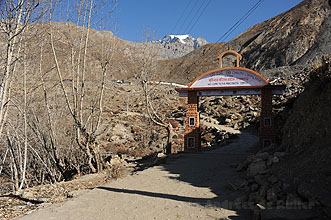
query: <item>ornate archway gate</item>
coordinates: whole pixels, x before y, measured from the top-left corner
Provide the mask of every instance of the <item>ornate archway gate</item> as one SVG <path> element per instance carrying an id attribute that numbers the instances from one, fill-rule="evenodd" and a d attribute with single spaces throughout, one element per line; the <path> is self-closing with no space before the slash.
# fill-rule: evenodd
<path id="1" fill-rule="evenodd" d="M 198 110 L 199 100 L 199 96 L 226 96 L 249 95 L 261 95 L 261 108 L 260 125 L 259 140 L 260 146 L 265 147 L 276 141 L 274 122 L 274 116 L 272 110 L 272 95 L 281 95 L 286 86 L 282 85 L 271 85 L 263 76 L 252 70 L 245 68 L 239 67 L 239 62 L 242 57 L 239 53 L 230 50 L 224 52 L 218 56 L 219 62 L 219 68 L 202 74 L 198 77 L 186 88 L 176 88 L 176 89 L 181 97 L 188 97 L 188 103 L 186 115 L 186 129 L 184 135 L 184 151 L 189 152 L 195 152 L 201 150 L 200 119 Z M 236 67 L 222 67 L 222 58 L 226 55 L 232 55 L 236 56 Z"/>

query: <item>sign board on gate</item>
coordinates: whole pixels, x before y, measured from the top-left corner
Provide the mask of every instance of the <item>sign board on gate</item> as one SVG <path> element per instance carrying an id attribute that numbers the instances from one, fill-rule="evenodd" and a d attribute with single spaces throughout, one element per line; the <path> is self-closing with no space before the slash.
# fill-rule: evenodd
<path id="1" fill-rule="evenodd" d="M 276 94 L 278 95 L 282 94 L 284 90 L 284 86 L 278 85 L 271 85 L 263 76 L 256 72 L 252 70 L 245 68 L 239 67 L 239 61 L 242 58 L 240 54 L 234 51 L 230 50 L 224 52 L 218 56 L 220 68 L 212 70 L 208 72 L 202 74 L 193 81 L 188 87 L 184 88 L 175 88 L 179 92 L 179 96 L 184 97 L 188 96 L 188 91 L 196 91 L 198 96 L 217 96 L 240 95 L 261 95 L 262 91 L 262 88 L 267 88 L 267 87 L 272 89 L 272 94 Z M 237 57 L 236 67 L 222 67 L 222 57 L 228 54 L 233 55 Z"/>
<path id="2" fill-rule="evenodd" d="M 218 69 L 202 74 L 189 85 L 188 88 L 222 88 L 226 89 L 227 88 L 254 87 L 261 87 L 267 85 L 268 81 L 264 77 L 257 73 L 251 70 L 245 68 L 237 67 L 228 67 L 224 68 Z"/>

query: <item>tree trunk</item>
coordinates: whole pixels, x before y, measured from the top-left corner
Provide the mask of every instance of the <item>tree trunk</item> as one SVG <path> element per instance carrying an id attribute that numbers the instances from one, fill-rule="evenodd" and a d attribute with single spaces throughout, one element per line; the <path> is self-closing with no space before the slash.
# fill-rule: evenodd
<path id="1" fill-rule="evenodd" d="M 173 133 L 173 129 L 170 123 L 169 124 L 167 128 L 166 127 L 167 131 L 167 139 L 166 152 L 165 152 L 167 155 L 172 154 L 172 145 Z"/>
<path id="2" fill-rule="evenodd" d="M 88 164 L 92 172 L 92 173 L 96 173 L 97 171 L 92 162 L 93 156 L 91 153 L 89 144 L 87 141 L 85 148 L 86 146 L 86 151 L 88 158 Z"/>
<path id="3" fill-rule="evenodd" d="M 96 161 L 96 166 L 97 172 L 103 171 L 102 170 L 102 164 L 99 148 L 98 146 L 95 142 L 91 147 L 93 151 L 94 157 L 95 163 Z"/>

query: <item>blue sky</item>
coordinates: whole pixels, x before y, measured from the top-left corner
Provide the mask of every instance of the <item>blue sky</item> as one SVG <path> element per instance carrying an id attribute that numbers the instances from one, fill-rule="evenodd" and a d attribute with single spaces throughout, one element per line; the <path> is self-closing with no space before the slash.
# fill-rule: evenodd
<path id="1" fill-rule="evenodd" d="M 159 39 L 168 34 L 190 34 L 194 37 L 204 37 L 209 43 L 214 43 L 251 8 L 259 1 L 257 0 L 120 0 L 115 14 L 117 27 L 117 31 L 116 35 L 121 38 L 127 40 L 141 42 L 147 29 L 153 30 L 154 39 Z M 228 41 L 247 29 L 253 25 L 275 16 L 293 7 L 303 0 L 264 0 L 261 4 L 233 33 L 222 41 Z"/>

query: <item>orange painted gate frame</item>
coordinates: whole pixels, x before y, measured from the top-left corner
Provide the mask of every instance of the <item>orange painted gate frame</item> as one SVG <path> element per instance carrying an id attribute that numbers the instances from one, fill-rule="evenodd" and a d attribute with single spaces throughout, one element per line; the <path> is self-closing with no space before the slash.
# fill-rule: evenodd
<path id="1" fill-rule="evenodd" d="M 219 62 L 219 68 L 202 74 L 198 77 L 186 88 L 176 88 L 180 96 L 187 96 L 186 128 L 184 134 L 184 152 L 196 152 L 201 150 L 201 141 L 200 120 L 198 108 L 199 104 L 199 96 L 211 94 L 217 94 L 222 96 L 222 94 L 233 95 L 245 92 L 249 95 L 261 95 L 261 109 L 260 124 L 259 143 L 262 148 L 276 142 L 276 139 L 274 117 L 272 109 L 272 96 L 281 94 L 286 87 L 283 85 L 271 85 L 263 76 L 252 70 L 240 67 L 239 66 L 239 62 L 242 58 L 241 54 L 231 50 L 224 52 L 218 56 Z M 204 86 L 199 85 L 198 81 L 204 79 L 209 76 L 212 77 L 213 73 L 217 73 L 221 77 L 228 77 L 226 76 L 222 76 L 223 72 L 232 71 L 244 72 L 247 74 L 252 74 L 252 78 L 257 80 L 258 84 L 257 85 L 231 86 L 231 82 L 229 86 L 212 86 L 210 85 Z M 236 67 L 223 67 L 222 59 L 227 54 L 236 55 Z M 239 78 L 233 80 L 239 81 Z"/>

